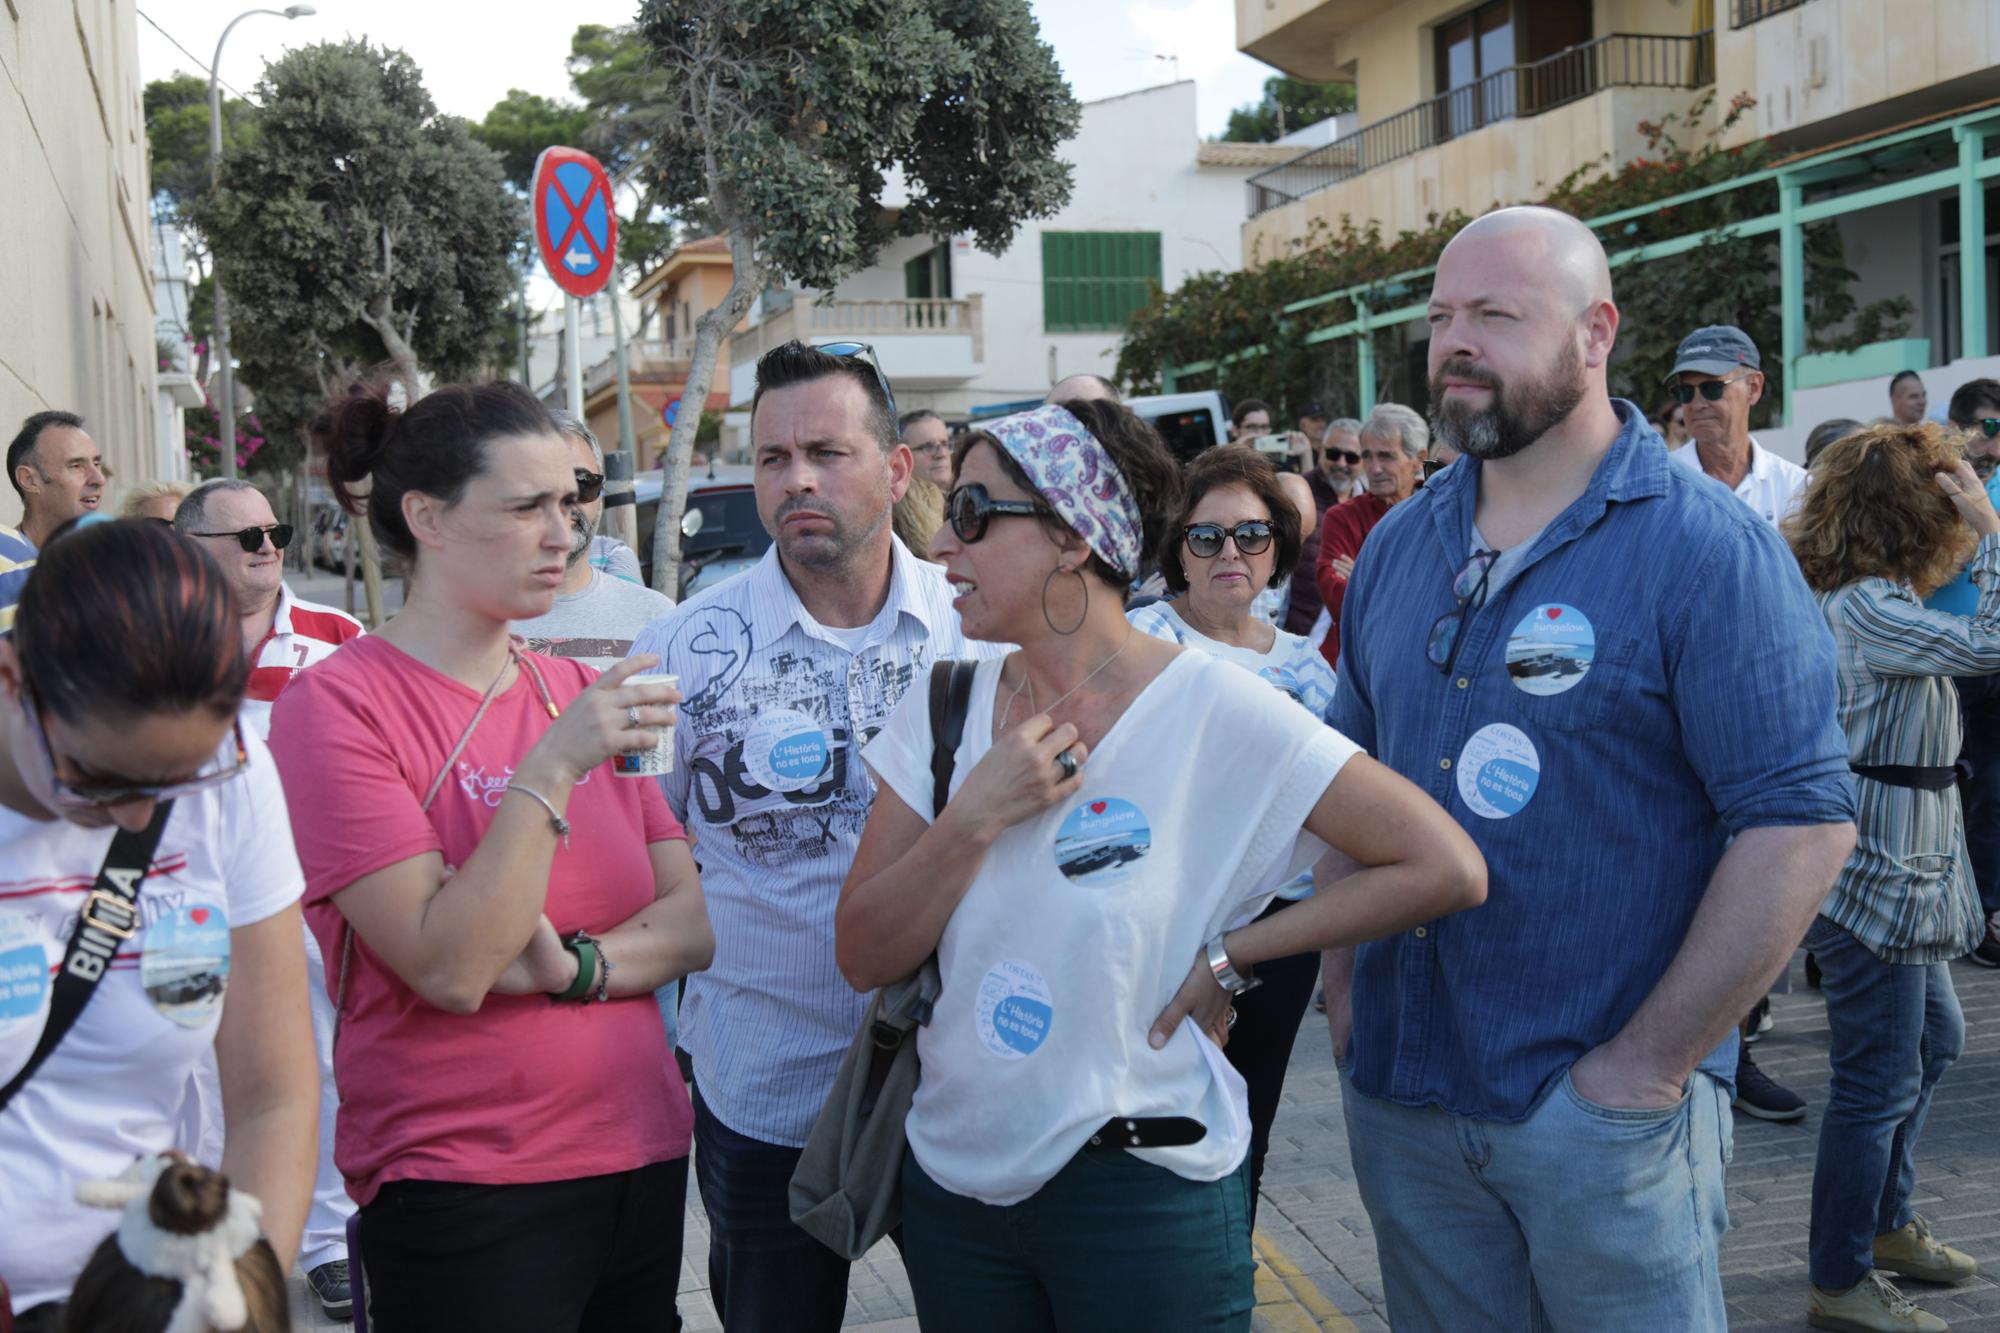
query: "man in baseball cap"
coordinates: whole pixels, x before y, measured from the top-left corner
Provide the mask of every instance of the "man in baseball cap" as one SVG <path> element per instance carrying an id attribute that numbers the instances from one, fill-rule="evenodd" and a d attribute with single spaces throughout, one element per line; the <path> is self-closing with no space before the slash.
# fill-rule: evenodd
<path id="1" fill-rule="evenodd" d="M 1672 458 L 1721 482 L 1769 523 L 1778 524 L 1795 508 L 1807 482 L 1805 470 L 1762 449 L 1749 433 L 1750 409 L 1761 399 L 1765 383 L 1758 350 L 1752 339 L 1736 326 L 1718 325 L 1700 328 L 1683 339 L 1666 382 L 1675 400 L 1686 405 L 1685 417 L 1691 441 L 1672 452 Z"/>

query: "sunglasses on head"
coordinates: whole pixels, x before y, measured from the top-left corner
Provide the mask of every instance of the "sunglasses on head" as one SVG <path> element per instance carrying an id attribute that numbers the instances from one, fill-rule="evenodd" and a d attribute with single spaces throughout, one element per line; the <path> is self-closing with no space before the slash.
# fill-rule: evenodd
<path id="1" fill-rule="evenodd" d="M 1190 552 L 1198 558 L 1213 558 L 1220 553 L 1225 539 L 1233 541 L 1239 553 L 1246 556 L 1260 554 L 1270 546 L 1273 535 L 1271 523 L 1264 521 L 1243 521 L 1227 529 L 1217 523 L 1193 523 L 1183 529 L 1183 538 Z"/>
<path id="2" fill-rule="evenodd" d="M 1728 385 L 1743 379 L 1743 375 L 1733 375 L 1725 378 L 1704 381 L 1695 385 L 1677 384 L 1672 387 L 1671 395 L 1680 404 L 1685 405 L 1692 402 L 1697 392 L 1708 402 L 1721 401 Z"/>
<path id="3" fill-rule="evenodd" d="M 973 483 L 953 488 L 946 500 L 946 516 L 954 533 L 962 543 L 975 543 L 983 539 L 991 516 L 1036 516 L 1044 511 L 1032 502 L 996 500 L 991 498 L 983 484 Z"/>
<path id="4" fill-rule="evenodd" d="M 602 493 L 605 479 L 605 475 L 579 467 L 573 470 L 577 489 L 575 503 L 586 504 L 596 501 Z"/>
<path id="5" fill-rule="evenodd" d="M 888 380 L 880 365 L 872 345 L 853 341 L 837 341 L 816 345 L 816 350 L 837 357 L 854 359 L 868 366 L 873 372 L 878 385 L 888 405 L 891 418 L 896 416 L 895 400 Z"/>
<path id="6" fill-rule="evenodd" d="M 286 549 L 292 540 L 294 529 L 290 524 L 274 524 L 262 526 L 251 526 L 236 531 L 190 533 L 191 536 L 206 538 L 234 538 L 246 553 L 256 554 L 261 549 L 267 534 L 273 547 L 280 551 Z"/>

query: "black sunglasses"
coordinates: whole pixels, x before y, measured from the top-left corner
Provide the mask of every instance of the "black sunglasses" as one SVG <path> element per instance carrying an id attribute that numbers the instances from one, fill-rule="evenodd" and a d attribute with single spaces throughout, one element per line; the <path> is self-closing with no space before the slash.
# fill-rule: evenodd
<path id="1" fill-rule="evenodd" d="M 234 538 L 245 552 L 253 554 L 261 550 L 267 534 L 272 545 L 276 550 L 283 551 L 291 542 L 295 530 L 288 524 L 275 524 L 266 526 L 252 526 L 236 531 L 190 533 L 191 536 L 207 538 Z"/>
<path id="2" fill-rule="evenodd" d="M 991 498 L 983 484 L 973 483 L 954 488 L 946 499 L 946 514 L 953 532 L 962 543 L 976 543 L 984 537 L 991 516 L 1036 516 L 1043 512 L 1039 506 L 1031 502 L 995 500 Z"/>
<path id="3" fill-rule="evenodd" d="M 853 341 L 837 341 L 816 345 L 816 350 L 836 357 L 851 358 L 868 366 L 872 371 L 887 403 L 891 418 L 896 416 L 895 400 L 888 380 L 880 365 L 872 345 Z"/>
<path id="4" fill-rule="evenodd" d="M 574 476 L 577 488 L 576 503 L 587 504 L 596 501 L 602 493 L 605 478 L 604 474 L 593 472 L 580 467 L 574 469 Z"/>
<path id="5" fill-rule="evenodd" d="M 1424 480 L 1428 480 L 1449 465 L 1449 462 L 1426 459 L 1422 466 Z"/>
<path id="6" fill-rule="evenodd" d="M 1678 403 L 1684 405 L 1691 403 L 1697 391 L 1707 401 L 1716 402 L 1721 400 L 1728 385 L 1739 381 L 1743 376 L 1732 376 L 1724 378 L 1704 381 L 1696 385 L 1677 384 L 1672 387 L 1671 394 Z"/>
<path id="7" fill-rule="evenodd" d="M 1452 585 L 1456 603 L 1454 609 L 1443 614 L 1434 622 L 1429 632 L 1426 649 L 1427 659 L 1445 675 L 1449 675 L 1454 664 L 1462 627 L 1469 613 L 1483 604 L 1487 593 L 1490 572 L 1500 553 L 1492 550 L 1474 551 L 1455 576 Z"/>
<path id="8" fill-rule="evenodd" d="M 1323 456 L 1328 459 L 1339 458 L 1351 466 L 1358 465 L 1362 459 L 1362 455 L 1357 452 L 1341 449 L 1328 449 L 1323 451 Z"/>
<path id="9" fill-rule="evenodd" d="M 1239 553 L 1246 556 L 1260 554 L 1270 546 L 1274 530 L 1267 521 L 1245 521 L 1226 529 L 1218 524 L 1209 522 L 1190 524 L 1183 531 L 1184 540 L 1190 552 L 1197 557 L 1207 559 L 1219 555 L 1226 537 L 1234 542 Z"/>

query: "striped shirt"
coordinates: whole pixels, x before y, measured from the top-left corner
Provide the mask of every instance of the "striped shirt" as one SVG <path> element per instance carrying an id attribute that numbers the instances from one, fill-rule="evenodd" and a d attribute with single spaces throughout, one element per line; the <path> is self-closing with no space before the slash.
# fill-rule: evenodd
<path id="1" fill-rule="evenodd" d="M 784 573 L 775 544 L 753 568 L 715 586 L 647 625 L 632 646 L 632 654 L 657 654 L 684 694 L 665 795 L 691 836 L 717 946 L 709 969 L 688 977 L 680 1011 L 680 1045 L 692 1058 L 701 1096 L 722 1122 L 740 1134 L 777 1145 L 803 1146 L 867 1007 L 867 996 L 854 993 L 834 962 L 834 911 L 873 798 L 875 785 L 859 756 L 910 688 L 922 688 L 934 660 L 990 655 L 993 648 L 964 640 L 945 573 L 894 542 L 887 602 L 872 624 L 854 630 L 821 626 L 805 608 Z"/>
<path id="2" fill-rule="evenodd" d="M 359 620 L 337 609 L 295 599 L 289 588 L 281 585 L 272 627 L 257 650 L 240 716 L 262 737 L 268 739 L 272 707 L 281 693 L 301 671 L 325 658 L 343 643 L 364 633 Z"/>
<path id="3" fill-rule="evenodd" d="M 17 603 L 36 559 L 36 548 L 15 529 L 0 524 L 0 634 L 9 633 L 12 629 Z"/>
<path id="4" fill-rule="evenodd" d="M 1951 676 L 2000 672 L 2000 535 L 1980 541 L 1968 569 L 1981 594 L 1974 615 L 1967 617 L 1926 609 L 1908 586 L 1879 578 L 1863 578 L 1818 598 L 1834 637 L 1838 655 L 1839 710 L 1853 764 L 1950 767 L 1959 751 L 1962 732 L 1960 706 Z M 1967 852 L 1960 798 L 1955 786 L 1931 792 L 1862 779 L 1858 784 L 1857 842 L 1825 905 L 1824 913 L 1887 963 L 1920 964 L 1959 958 L 1979 944 L 1985 925 Z"/>

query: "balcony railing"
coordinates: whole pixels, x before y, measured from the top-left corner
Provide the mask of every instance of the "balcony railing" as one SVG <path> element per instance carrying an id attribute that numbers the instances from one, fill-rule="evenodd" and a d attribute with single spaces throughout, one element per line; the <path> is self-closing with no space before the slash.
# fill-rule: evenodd
<path id="1" fill-rule="evenodd" d="M 737 357 L 760 353 L 795 337 L 807 342 L 845 336 L 861 339 L 889 336 L 961 335 L 971 337 L 974 361 L 983 360 L 983 333 L 980 297 L 819 301 L 802 296 L 780 311 L 767 311 L 761 323 L 736 335 Z"/>
<path id="2" fill-rule="evenodd" d="M 677 369 L 684 373 L 692 358 L 693 340 L 634 339 L 627 344 L 628 374 L 662 373 L 670 374 Z M 616 380 L 616 357 L 612 356 L 585 368 L 584 379 L 586 396 L 594 394 Z"/>
<path id="3" fill-rule="evenodd" d="M 1809 0 L 1732 0 L 1732 28 L 1740 29 L 1760 20 L 1803 5 Z"/>
<path id="4" fill-rule="evenodd" d="M 1250 213 L 1254 216 L 1495 122 L 1537 115 L 1612 87 L 1700 88 L 1714 82 L 1713 30 L 1691 35 L 1611 34 L 1533 63 L 1513 66 L 1432 98 L 1249 179 Z"/>

